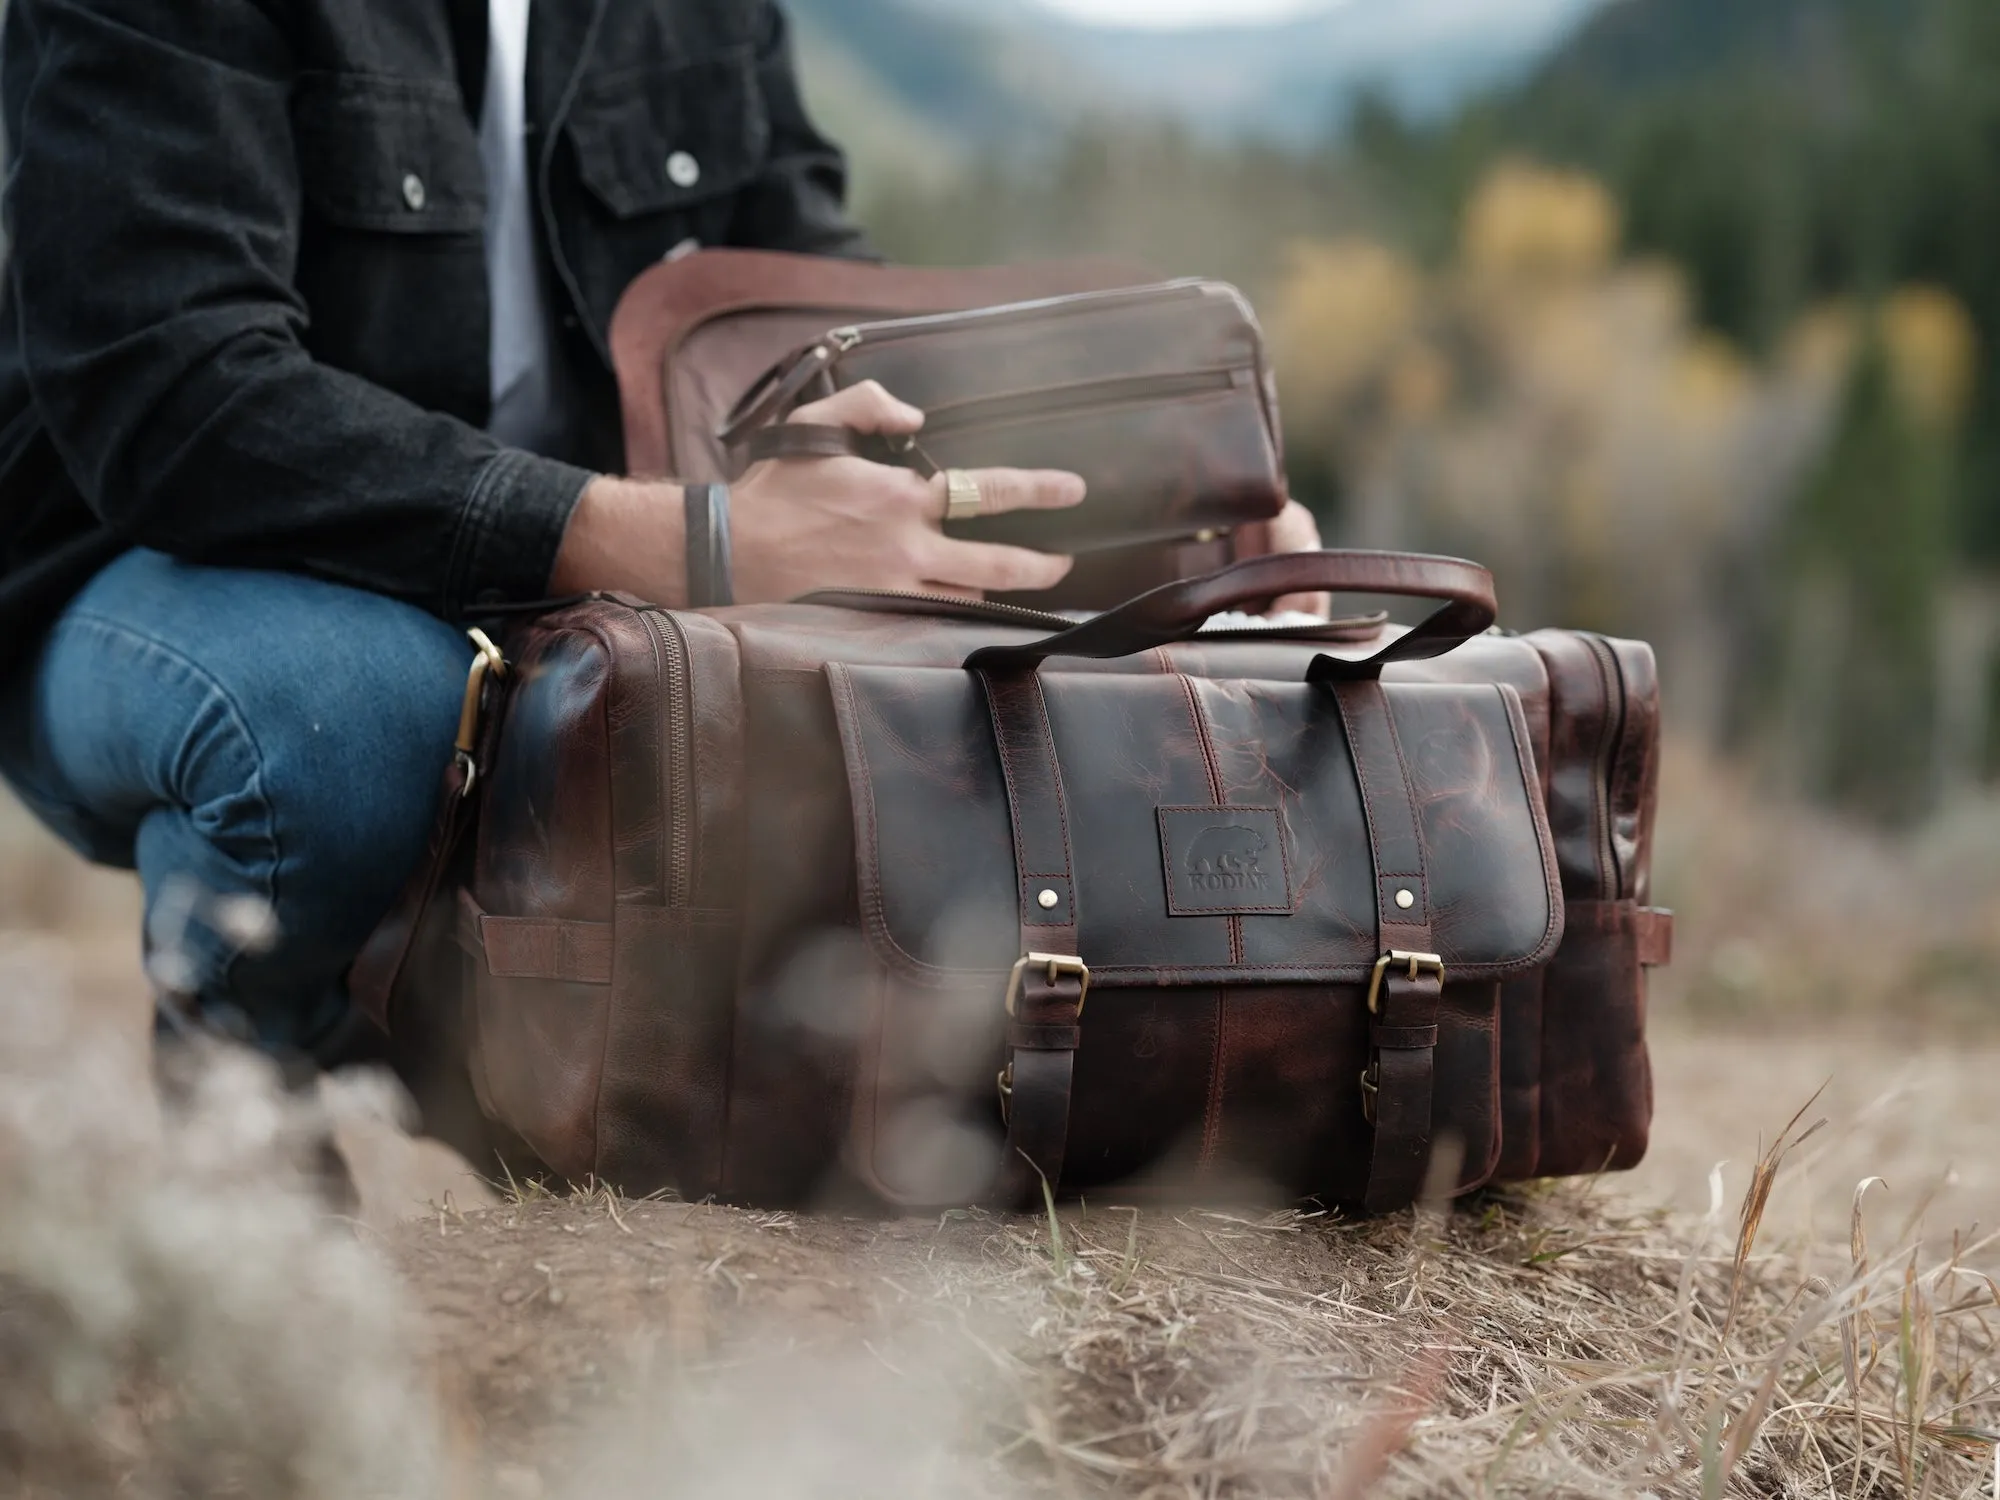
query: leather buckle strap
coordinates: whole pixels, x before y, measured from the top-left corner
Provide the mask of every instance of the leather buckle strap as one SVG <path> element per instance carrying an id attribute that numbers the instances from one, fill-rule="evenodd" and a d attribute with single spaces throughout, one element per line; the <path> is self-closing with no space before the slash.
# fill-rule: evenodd
<path id="1" fill-rule="evenodd" d="M 1075 977 L 1079 983 L 1075 1014 L 1080 1021 L 1090 984 L 1090 969 L 1081 959 L 1072 955 L 1044 953 L 1029 953 L 1015 963 L 1011 972 L 1005 999 L 1005 1013 L 1010 1017 L 1016 1016 L 1018 1003 L 1022 994 L 1024 974 L 1031 968 L 1044 968 L 1048 984 L 1053 988 L 1063 976 Z"/>
<path id="2" fill-rule="evenodd" d="M 1384 950 L 1373 967 L 1367 992 L 1370 1033 L 1369 1063 L 1360 1076 L 1359 1105 L 1375 1132 L 1364 1198 L 1365 1207 L 1376 1213 L 1413 1203 L 1422 1190 L 1432 1148 L 1437 1027 L 1446 966 L 1441 956 L 1433 951 L 1426 851 L 1413 788 L 1385 691 L 1377 680 L 1332 680 L 1360 792 L 1376 880 L 1378 934 Z"/>
<path id="3" fill-rule="evenodd" d="M 1381 990 L 1385 972 L 1393 965 L 1406 965 L 1407 977 L 1414 982 L 1424 970 L 1435 973 L 1441 987 L 1446 973 L 1442 958 L 1438 955 L 1397 950 L 1390 950 L 1377 961 L 1372 972 L 1367 998 L 1367 1007 L 1371 1015 L 1380 1015 Z"/>
<path id="4" fill-rule="evenodd" d="M 1016 869 L 1021 957 L 1011 971 L 1005 998 L 1007 1059 L 998 1080 L 1006 1134 L 999 1171 L 988 1200 L 1000 1209 L 1017 1210 L 1038 1203 L 1044 1183 L 1052 1193 L 1059 1187 L 1066 1149 L 1075 1054 L 1081 1036 L 1080 1019 L 1090 982 L 1090 969 L 1078 955 L 1073 869 L 1062 778 L 1039 678 L 1033 673 L 981 673 L 1006 787 Z"/>

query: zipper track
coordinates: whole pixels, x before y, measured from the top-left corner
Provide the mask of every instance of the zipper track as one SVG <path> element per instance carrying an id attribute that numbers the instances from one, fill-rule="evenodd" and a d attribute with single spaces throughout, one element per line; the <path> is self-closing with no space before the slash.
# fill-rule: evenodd
<path id="1" fill-rule="evenodd" d="M 854 599 L 902 600 L 943 606 L 946 617 L 989 619 L 997 623 L 1027 625 L 1052 631 L 1067 629 L 1077 623 L 1076 619 L 1051 612 L 986 600 L 976 600 L 933 592 L 854 587 L 819 589 L 800 596 L 793 603 L 852 608 L 866 608 L 845 602 Z"/>
<path id="2" fill-rule="evenodd" d="M 940 605 L 942 618 L 985 619 L 1004 624 L 1032 626 L 1051 631 L 1067 630 L 1098 611 L 1083 611 L 1067 615 L 987 600 L 974 600 L 931 592 L 850 587 L 814 591 L 796 598 L 793 603 L 842 608 L 867 608 L 848 601 L 874 599 L 900 600 Z M 1317 626 L 1232 627 L 1215 631 L 1202 630 L 1189 637 L 1189 642 L 1269 639 L 1319 640 L 1341 630 L 1355 631 L 1386 624 L 1387 613 L 1379 612 L 1333 617 Z"/>
<path id="3" fill-rule="evenodd" d="M 919 438 L 967 426 L 997 425 L 1042 415 L 1134 403 L 1173 396 L 1223 392 L 1237 387 L 1239 372 L 1254 381 L 1254 371 L 1248 365 L 1142 376 L 1121 376 L 1078 382 L 1036 391 L 972 399 L 929 410 Z"/>
<path id="4" fill-rule="evenodd" d="M 987 327 L 1073 316 L 1078 310 L 1151 301 L 1197 300 L 1208 295 L 1207 282 L 1189 280 L 1051 297 L 988 308 L 871 321 L 831 329 L 824 338 L 842 353 L 866 343 L 878 343 L 925 332 L 942 324 L 962 326 L 973 321 Z"/>
<path id="5" fill-rule="evenodd" d="M 1592 794 L 1597 848 L 1602 860 L 1601 898 L 1616 902 L 1624 897 L 1624 877 L 1618 861 L 1610 802 L 1611 792 L 1609 777 L 1613 754 L 1624 733 L 1625 703 L 1622 672 L 1608 643 L 1599 635 L 1585 632 L 1582 637 L 1593 653 L 1603 682 L 1606 709 L 1592 780 Z"/>
<path id="6" fill-rule="evenodd" d="M 669 730 L 666 774 L 669 812 L 663 838 L 665 904 L 681 907 L 690 903 L 695 835 L 692 799 L 692 725 L 691 676 L 688 647 L 680 625 L 668 611 L 653 609 L 643 611 L 658 648 Z"/>

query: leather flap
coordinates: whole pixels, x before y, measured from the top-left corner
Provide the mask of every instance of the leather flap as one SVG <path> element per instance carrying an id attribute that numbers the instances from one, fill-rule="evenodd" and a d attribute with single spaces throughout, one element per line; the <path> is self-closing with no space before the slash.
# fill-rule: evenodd
<path id="1" fill-rule="evenodd" d="M 1378 957 L 1376 881 L 1360 791 L 1333 692 L 1313 685 L 1054 671 L 1041 678 L 1062 779 L 1074 865 L 1067 878 L 1031 879 L 1027 898 L 1065 919 L 1072 903 L 1093 986 L 1360 982 Z M 1020 917 L 1007 793 L 986 707 L 975 674 L 961 670 L 856 667 L 828 666 L 854 806 L 859 906 L 869 943 L 892 970 L 921 983 L 952 984 L 972 973 L 1003 974 L 1016 959 Z M 1409 891 L 1409 908 L 1423 903 L 1451 978 L 1490 978 L 1540 965 L 1556 950 L 1563 924 L 1556 867 L 1518 697 L 1509 686 L 1391 683 L 1385 693 L 1415 793 L 1429 889 Z"/>

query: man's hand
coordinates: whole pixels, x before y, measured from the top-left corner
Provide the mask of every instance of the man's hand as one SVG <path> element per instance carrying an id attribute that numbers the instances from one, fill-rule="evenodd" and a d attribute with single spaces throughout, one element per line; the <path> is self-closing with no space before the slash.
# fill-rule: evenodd
<path id="1" fill-rule="evenodd" d="M 947 539 L 941 529 L 946 501 L 943 475 L 926 482 L 907 470 L 846 457 L 768 461 L 752 466 L 730 490 L 735 599 L 741 602 L 778 602 L 818 588 L 842 586 L 942 592 L 976 598 L 985 592 L 1051 588 L 1068 573 L 1072 560 L 1025 549 Z M 586 488 L 566 533 L 549 585 L 556 594 L 599 589 L 628 592 L 658 603 L 679 604 L 685 599 L 685 528 L 682 493 L 677 485 L 601 478 Z M 790 419 L 891 436 L 915 434 L 924 415 L 868 381 L 795 411 Z M 1085 495 L 1078 476 L 1055 471 L 977 470 L 983 513 L 1077 505 Z"/>
<path id="2" fill-rule="evenodd" d="M 1322 544 L 1315 518 L 1299 501 L 1289 499 L 1284 510 L 1271 523 L 1270 543 L 1272 552 L 1291 552 L 1320 549 Z M 1272 605 L 1272 613 L 1294 611 L 1325 616 L 1331 612 L 1331 597 L 1324 593 L 1309 593 L 1286 596 L 1278 599 Z"/>

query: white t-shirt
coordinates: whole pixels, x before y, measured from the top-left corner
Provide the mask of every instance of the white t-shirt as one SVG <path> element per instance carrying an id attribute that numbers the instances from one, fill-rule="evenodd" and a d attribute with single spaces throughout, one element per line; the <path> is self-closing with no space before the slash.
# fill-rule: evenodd
<path id="1" fill-rule="evenodd" d="M 536 259 L 533 200 L 525 128 L 525 90 L 530 0 L 490 0 L 487 69 L 480 129 L 480 146 L 488 193 L 485 229 L 485 254 L 491 302 L 490 370 L 492 407 L 488 430 L 507 445 L 542 452 L 555 438 L 546 307 Z"/>

